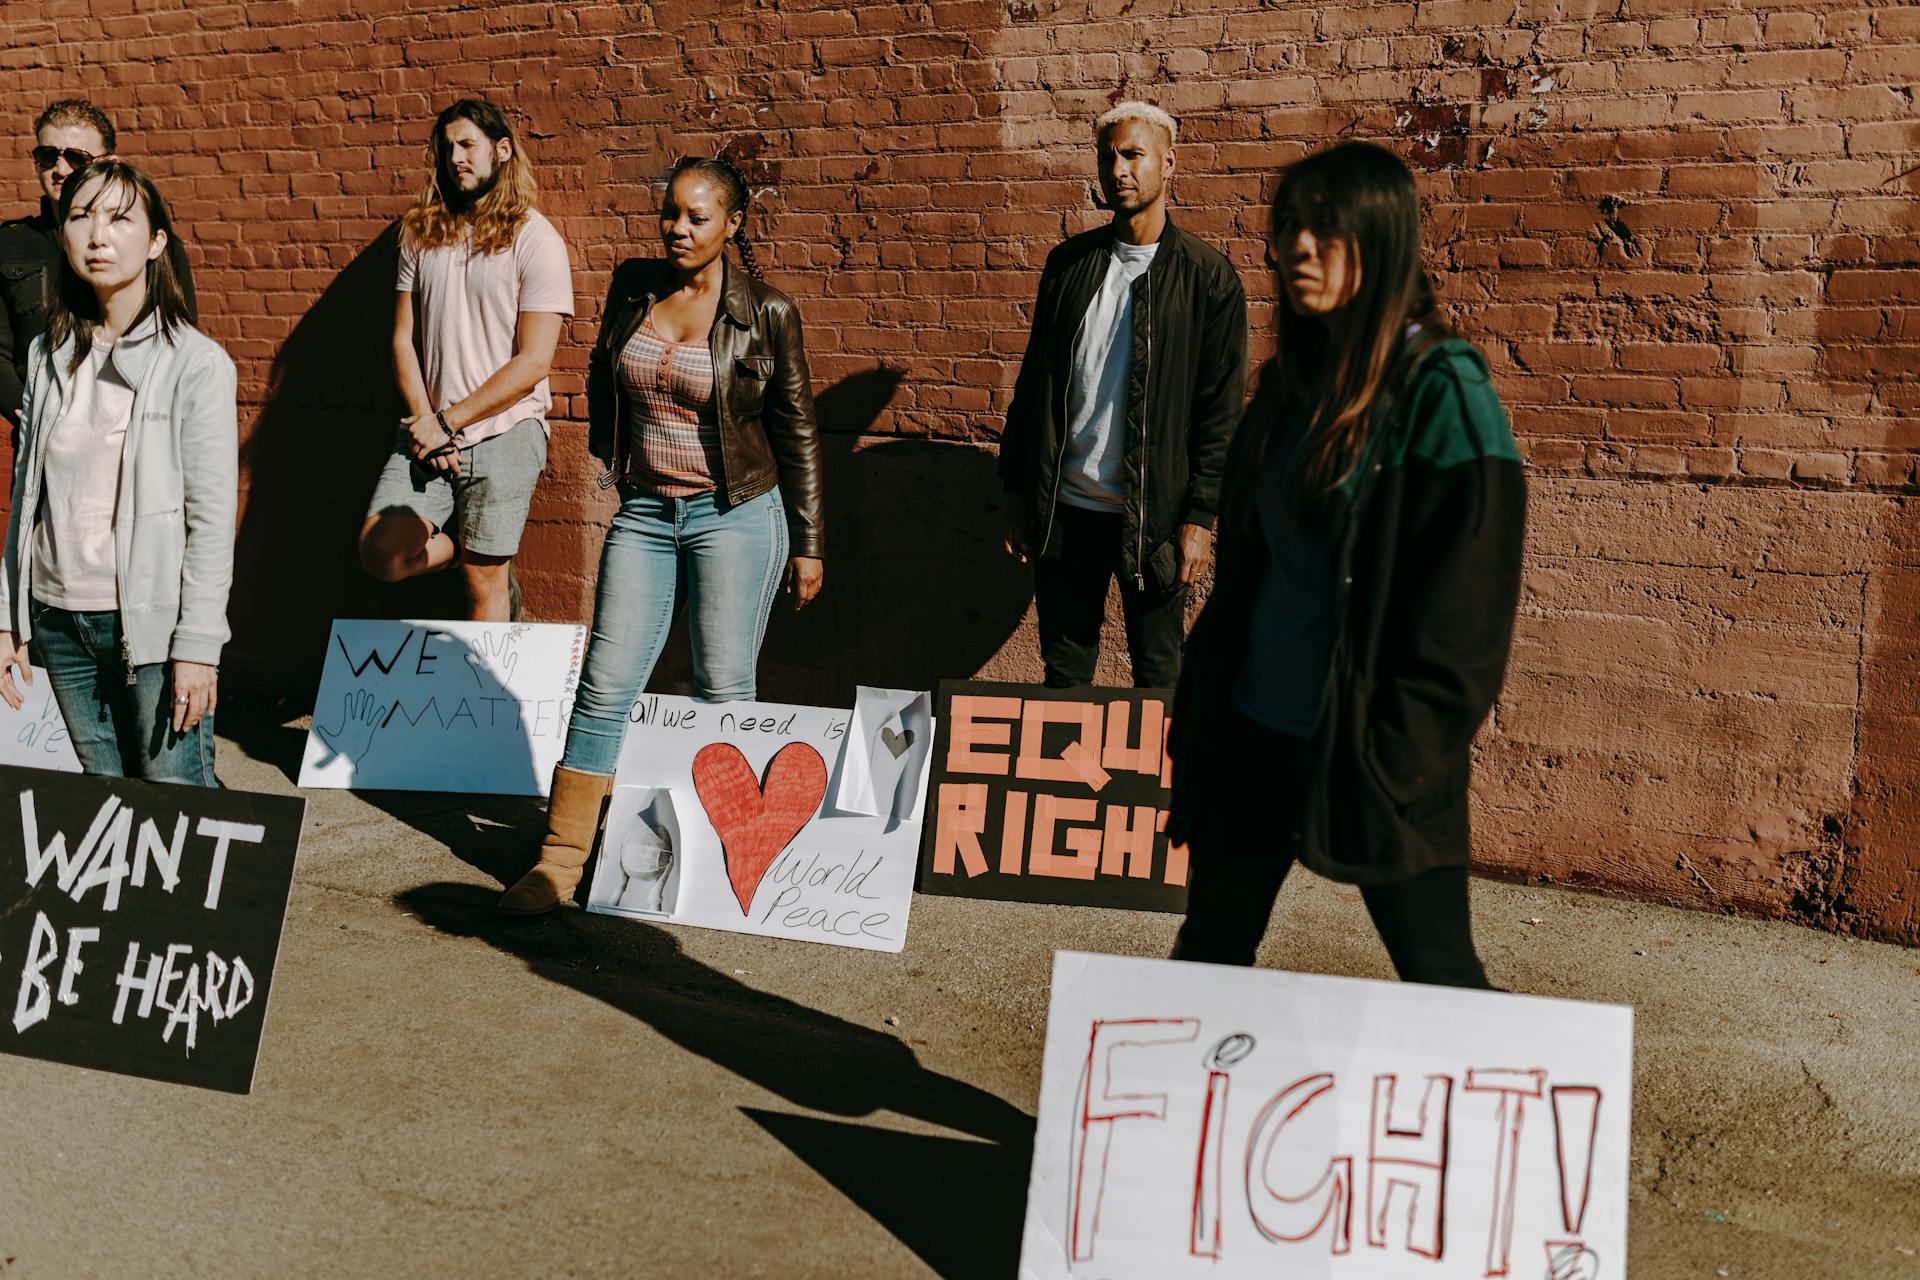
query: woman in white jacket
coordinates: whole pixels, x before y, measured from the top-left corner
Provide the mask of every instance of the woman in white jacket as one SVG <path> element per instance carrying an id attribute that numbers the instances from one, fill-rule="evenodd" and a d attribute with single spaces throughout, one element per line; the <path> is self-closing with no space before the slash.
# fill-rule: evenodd
<path id="1" fill-rule="evenodd" d="M 101 159 L 67 180 L 57 212 L 65 253 L 48 331 L 30 350 L 0 588 L 0 698 L 17 709 L 23 697 L 15 678 L 31 683 L 28 642 L 47 673 L 77 754 L 88 773 L 215 787 L 213 723 L 220 651 L 226 641 L 237 501 L 235 368 L 223 350 L 193 327 L 194 315 L 182 289 L 184 251 L 153 181 L 126 162 Z"/>

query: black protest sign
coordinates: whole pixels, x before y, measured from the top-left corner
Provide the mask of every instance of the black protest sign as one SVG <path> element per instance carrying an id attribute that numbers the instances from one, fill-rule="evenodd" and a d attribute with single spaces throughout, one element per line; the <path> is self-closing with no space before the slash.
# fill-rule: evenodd
<path id="1" fill-rule="evenodd" d="M 0 1050 L 17 1055 L 234 1092 L 250 1092 L 294 867 L 305 801 L 294 798 L 0 767 Z"/>
<path id="2" fill-rule="evenodd" d="M 1170 691 L 1090 688 L 1065 690 L 1018 684 L 944 681 L 937 692 L 936 728 L 921 859 L 921 892 L 979 898 L 1179 912 L 1186 903 L 1187 860 L 1184 846 L 1169 849 L 1164 830 L 1170 787 L 1165 747 Z"/>

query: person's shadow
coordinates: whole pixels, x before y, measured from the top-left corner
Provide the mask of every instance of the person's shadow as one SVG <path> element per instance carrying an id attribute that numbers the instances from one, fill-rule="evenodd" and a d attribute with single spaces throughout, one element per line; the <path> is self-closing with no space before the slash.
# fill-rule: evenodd
<path id="1" fill-rule="evenodd" d="M 465 603 L 451 573 L 383 585 L 362 571 L 355 548 L 367 501 L 404 409 L 391 375 L 390 340 L 399 233 L 393 226 L 355 256 L 300 319 L 275 358 L 268 395 L 243 453 L 249 489 L 239 534 L 229 667 L 247 693 L 224 701 L 220 728 L 245 751 L 297 779 L 306 736 L 292 721 L 334 709 L 314 706 L 321 663 L 334 619 L 462 617 Z M 761 652 L 759 699 L 850 707 L 857 685 L 931 690 L 941 678 L 970 676 L 991 660 L 1023 621 L 1031 594 L 1030 574 L 1001 553 L 1002 499 L 993 451 L 972 445 L 872 434 L 889 413 L 905 373 L 885 366 L 852 374 L 817 394 L 828 549 L 825 590 L 798 615 L 784 595 L 777 600 Z M 533 862 L 545 815 L 538 799 L 437 792 L 364 791 L 364 797 L 502 883 L 511 883 Z M 692 693 L 684 609 L 646 690 Z M 311 673 L 290 687 L 285 672 Z"/>
<path id="2" fill-rule="evenodd" d="M 995 656 L 1024 620 L 1032 593 L 1031 571 L 1007 557 L 1001 545 L 1005 506 L 993 449 L 968 444 L 871 433 L 887 413 L 905 375 L 900 369 L 881 367 L 849 375 L 816 395 L 816 415 L 821 431 L 826 546 L 824 587 L 814 602 L 797 614 L 784 593 L 776 599 L 761 652 L 758 697 L 765 701 L 850 707 L 856 686 L 932 690 L 941 678 L 970 678 Z M 657 692 L 691 692 L 691 670 L 682 619 L 649 687 Z"/>
<path id="3" fill-rule="evenodd" d="M 284 688 L 289 670 L 317 675 L 333 619 L 340 617 L 461 617 L 466 613 L 458 584 L 448 573 L 391 585 L 373 580 L 359 565 L 357 538 L 372 490 L 405 410 L 392 373 L 391 339 L 398 255 L 397 223 L 361 250 L 302 315 L 275 355 L 261 411 L 241 451 L 246 490 L 229 612 L 233 635 L 229 650 L 242 669 L 271 666 L 248 684 Z"/>
<path id="4" fill-rule="evenodd" d="M 564 910 L 530 921 L 507 920 L 495 913 L 493 892 L 462 884 L 437 882 L 396 895 L 396 903 L 442 934 L 477 938 L 523 961 L 533 973 L 629 1013 L 681 1047 L 804 1109 L 853 1119 L 887 1111 L 969 1135 L 966 1139 L 924 1136 L 823 1118 L 742 1107 L 742 1111 L 877 1220 L 942 1276 L 1008 1276 L 1016 1270 L 1034 1125 L 1031 1117 L 990 1092 L 927 1069 L 902 1041 L 744 984 L 685 955 L 672 932 L 640 922 Z M 967 1188 L 963 1209 L 949 1194 L 957 1186 Z"/>
<path id="5" fill-rule="evenodd" d="M 359 251 L 299 319 L 276 353 L 263 406 L 241 452 L 247 484 L 229 613 L 233 634 L 227 665 L 241 691 L 221 702 L 220 731 L 250 755 L 298 779 L 307 734 L 290 722 L 310 713 L 325 724 L 339 718 L 341 708 L 314 705 L 333 620 L 340 618 L 460 618 L 467 610 L 456 576 L 442 573 L 391 585 L 376 581 L 359 565 L 357 538 L 375 482 L 405 410 L 393 378 L 390 346 L 398 259 L 397 223 Z M 509 883 L 531 862 L 544 811 L 537 797 L 362 790 L 362 796 L 490 875 Z"/>

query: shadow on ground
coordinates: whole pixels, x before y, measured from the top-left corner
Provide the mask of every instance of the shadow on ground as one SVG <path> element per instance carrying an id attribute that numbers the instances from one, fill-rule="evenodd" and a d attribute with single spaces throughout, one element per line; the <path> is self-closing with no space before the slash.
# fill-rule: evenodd
<path id="1" fill-rule="evenodd" d="M 667 1039 L 798 1107 L 836 1117 L 863 1118 L 883 1111 L 969 1135 L 967 1139 L 930 1136 L 743 1107 L 746 1114 L 944 1276 L 1006 1276 L 1016 1266 L 1034 1121 L 995 1094 L 925 1068 L 898 1038 L 753 988 L 686 955 L 671 931 L 566 909 L 531 921 L 505 920 L 494 912 L 495 893 L 469 885 L 438 882 L 399 894 L 395 902 L 441 934 L 476 938 L 524 962 L 535 975 L 586 994 L 645 1023 Z"/>
<path id="2" fill-rule="evenodd" d="M 355 790 L 355 795 L 449 850 L 457 858 L 504 885 L 514 883 L 536 859 L 546 820 L 546 802 L 542 797 L 420 791 Z M 303 697 L 275 697 L 242 693 L 222 699 L 219 732 L 252 758 L 277 769 L 297 787 L 309 731 L 297 722 L 315 711 L 310 694 Z"/>

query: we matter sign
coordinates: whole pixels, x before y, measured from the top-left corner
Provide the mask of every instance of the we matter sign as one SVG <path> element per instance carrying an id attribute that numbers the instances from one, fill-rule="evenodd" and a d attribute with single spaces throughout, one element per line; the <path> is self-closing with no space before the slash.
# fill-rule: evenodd
<path id="1" fill-rule="evenodd" d="M 299 779 L 300 787 L 364 790 L 411 790 L 507 795 L 544 795 L 561 754 L 586 647 L 586 629 L 579 625 L 442 621 L 335 620 Z"/>
<path id="2" fill-rule="evenodd" d="M 292 878 L 305 803 L 300 799 L 0 766 L 0 1049 L 10 1054 L 234 1092 L 250 1092 Z"/>

